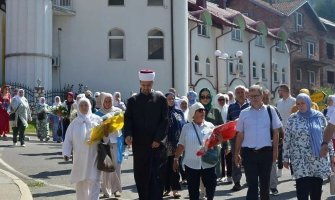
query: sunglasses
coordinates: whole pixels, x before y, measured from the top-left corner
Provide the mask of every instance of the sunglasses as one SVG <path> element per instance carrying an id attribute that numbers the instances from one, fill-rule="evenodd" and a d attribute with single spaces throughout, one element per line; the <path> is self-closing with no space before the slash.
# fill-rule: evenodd
<path id="1" fill-rule="evenodd" d="M 206 110 L 204 108 L 200 108 L 200 109 L 195 110 L 198 112 L 204 112 Z"/>
<path id="2" fill-rule="evenodd" d="M 200 96 L 201 99 L 211 99 L 211 96 Z"/>
<path id="3" fill-rule="evenodd" d="M 219 102 L 224 101 L 225 101 L 225 99 L 218 99 L 218 101 L 221 101 Z"/>

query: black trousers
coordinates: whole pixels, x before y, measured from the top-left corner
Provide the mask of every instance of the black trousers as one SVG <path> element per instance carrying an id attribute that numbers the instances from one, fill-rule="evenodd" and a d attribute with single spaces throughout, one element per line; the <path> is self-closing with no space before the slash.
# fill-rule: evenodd
<path id="1" fill-rule="evenodd" d="M 139 145 L 133 143 L 134 172 L 134 177 L 139 197 L 140 200 L 163 200 L 163 193 L 165 180 L 166 164 L 166 157 L 164 162 L 161 157 L 163 151 L 161 148 L 153 149 L 148 145 Z"/>
<path id="2" fill-rule="evenodd" d="M 223 142 L 222 144 L 221 155 L 221 162 L 222 172 L 222 176 L 220 177 L 225 177 L 227 175 L 227 177 L 232 177 L 232 154 L 230 151 L 226 156 L 227 142 Z M 227 169 L 227 174 L 226 172 L 226 167 Z"/>
<path id="3" fill-rule="evenodd" d="M 188 189 L 190 200 L 199 200 L 199 196 L 200 176 L 202 180 L 205 188 L 206 188 L 206 192 L 207 200 L 213 200 L 216 186 L 216 180 L 215 167 L 204 169 L 192 169 L 185 165 L 186 177 L 188 184 Z"/>
<path id="4" fill-rule="evenodd" d="M 302 178 L 296 179 L 296 183 L 297 197 L 298 200 L 309 200 L 309 196 L 310 198 L 310 200 L 321 200 L 322 188 L 323 179 L 316 177 L 304 177 Z"/>
<path id="5" fill-rule="evenodd" d="M 181 190 L 181 187 L 179 182 L 180 176 L 178 172 L 174 172 L 173 167 L 174 160 L 174 156 L 169 156 L 167 161 L 166 170 L 165 187 L 165 191 L 168 191 Z M 179 160 L 180 163 L 181 159 L 181 157 Z"/>
<path id="6" fill-rule="evenodd" d="M 258 200 L 258 186 L 260 186 L 260 200 L 269 200 L 270 198 L 269 194 L 270 184 L 270 177 L 272 165 L 272 158 L 273 156 L 272 151 L 272 147 L 265 147 L 256 151 L 249 148 L 242 148 L 241 155 L 247 181 L 248 184 L 248 188 L 246 200 Z M 259 184 L 258 182 L 259 179 Z"/>
<path id="7" fill-rule="evenodd" d="M 19 117 L 18 116 L 17 127 L 13 127 L 12 130 L 13 128 L 13 143 L 17 143 L 17 135 L 19 135 L 19 140 L 22 146 L 25 142 L 25 130 L 26 128 L 23 124 Z"/>
<path id="8" fill-rule="evenodd" d="M 283 150 L 282 152 L 283 148 L 283 145 L 281 144 L 279 145 L 278 146 L 278 161 L 277 166 L 278 164 L 278 169 L 283 169 L 283 163 L 282 154 Z"/>

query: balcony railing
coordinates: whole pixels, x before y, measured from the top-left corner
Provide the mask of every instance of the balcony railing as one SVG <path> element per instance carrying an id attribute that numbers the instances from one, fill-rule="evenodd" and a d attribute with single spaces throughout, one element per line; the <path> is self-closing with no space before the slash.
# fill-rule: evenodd
<path id="1" fill-rule="evenodd" d="M 52 0 L 53 4 L 53 7 L 55 11 L 57 11 L 58 14 L 68 14 L 72 15 L 75 14 L 73 7 L 73 1 L 71 0 Z"/>

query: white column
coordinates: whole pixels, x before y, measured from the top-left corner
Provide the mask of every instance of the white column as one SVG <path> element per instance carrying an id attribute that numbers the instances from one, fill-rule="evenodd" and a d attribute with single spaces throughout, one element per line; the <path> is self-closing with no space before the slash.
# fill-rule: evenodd
<path id="1" fill-rule="evenodd" d="M 51 0 L 12 0 L 7 1 L 6 16 L 6 81 L 14 81 L 25 84 L 31 87 L 36 86 L 36 80 L 39 79 L 43 81 L 41 85 L 48 89 L 52 89 L 52 16 L 52 4 Z"/>
<path id="2" fill-rule="evenodd" d="M 187 11 L 188 9 L 187 4 L 187 0 L 172 0 L 173 4 L 173 16 L 174 20 L 173 24 L 174 34 L 174 65 L 175 69 L 174 73 L 175 81 L 175 87 L 180 95 L 186 95 L 188 88 L 188 83 L 189 75 L 188 68 L 189 70 L 188 63 L 188 18 Z"/>

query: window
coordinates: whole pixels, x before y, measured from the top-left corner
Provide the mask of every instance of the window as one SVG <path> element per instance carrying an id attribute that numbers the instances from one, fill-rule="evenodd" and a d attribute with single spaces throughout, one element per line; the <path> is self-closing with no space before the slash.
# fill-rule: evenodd
<path id="1" fill-rule="evenodd" d="M 238 65 L 238 69 L 239 75 L 244 75 L 244 70 L 243 61 L 244 60 L 240 59 Z"/>
<path id="2" fill-rule="evenodd" d="M 242 41 L 241 36 L 241 30 L 239 29 L 233 28 L 232 35 L 232 40 Z"/>
<path id="3" fill-rule="evenodd" d="M 273 69 L 273 78 L 274 82 L 279 82 L 278 79 L 278 68 L 277 64 L 273 63 L 272 65 Z"/>
<path id="4" fill-rule="evenodd" d="M 123 5 L 124 5 L 124 0 L 108 0 L 108 6 Z"/>
<path id="5" fill-rule="evenodd" d="M 303 26 L 303 15 L 301 13 L 297 12 L 295 16 L 295 20 L 296 28 L 297 31 L 300 31 Z"/>
<path id="6" fill-rule="evenodd" d="M 264 47 L 264 36 L 262 35 L 257 35 L 255 42 L 256 47 L 257 46 Z"/>
<path id="7" fill-rule="evenodd" d="M 229 67 L 229 73 L 231 74 L 235 74 L 234 65 L 232 61 L 229 61 L 229 65 L 228 63 Z"/>
<path id="8" fill-rule="evenodd" d="M 163 6 L 164 5 L 163 0 L 148 0 L 148 6 Z"/>
<path id="9" fill-rule="evenodd" d="M 109 40 L 109 59 L 123 59 L 124 57 L 124 33 L 122 30 L 118 29 L 113 29 L 109 32 L 108 36 Z"/>
<path id="10" fill-rule="evenodd" d="M 329 59 L 333 59 L 334 57 L 334 45 L 329 43 L 326 44 L 327 54 L 327 58 Z"/>
<path id="11" fill-rule="evenodd" d="M 257 69 L 256 64 L 257 63 L 253 62 L 252 69 L 252 76 L 253 78 L 257 78 Z"/>
<path id="12" fill-rule="evenodd" d="M 159 31 L 161 30 L 154 29 L 148 32 L 148 59 L 164 59 L 164 37 L 163 32 Z"/>
<path id="13" fill-rule="evenodd" d="M 302 70 L 301 69 L 297 69 L 296 74 L 296 79 L 297 81 L 301 81 L 302 79 Z"/>
<path id="14" fill-rule="evenodd" d="M 314 85 L 315 85 L 315 72 L 313 71 L 308 71 L 309 77 L 309 84 Z"/>
<path id="15" fill-rule="evenodd" d="M 282 41 L 280 41 L 277 43 L 276 50 L 281 52 L 285 52 L 286 48 L 286 46 L 284 42 Z"/>
<path id="16" fill-rule="evenodd" d="M 196 55 L 194 59 L 194 71 L 196 74 L 200 74 L 199 63 L 199 57 Z"/>
<path id="17" fill-rule="evenodd" d="M 286 83 L 286 77 L 285 68 L 283 68 L 282 71 L 282 83 Z"/>
<path id="18" fill-rule="evenodd" d="M 335 72 L 331 71 L 327 71 L 327 83 L 334 84 L 335 82 Z"/>
<path id="19" fill-rule="evenodd" d="M 266 65 L 262 64 L 261 69 L 262 80 L 266 80 L 266 77 L 265 66 Z"/>
<path id="20" fill-rule="evenodd" d="M 210 60 L 208 57 L 206 60 L 206 76 L 211 76 L 211 71 Z"/>
<path id="21" fill-rule="evenodd" d="M 308 58 L 312 58 L 315 54 L 315 43 L 313 42 L 308 42 L 307 45 L 307 54 Z"/>
<path id="22" fill-rule="evenodd" d="M 202 36 L 209 37 L 209 33 L 208 26 L 204 24 L 198 24 L 198 28 L 197 26 L 198 31 L 198 35 Z"/>

